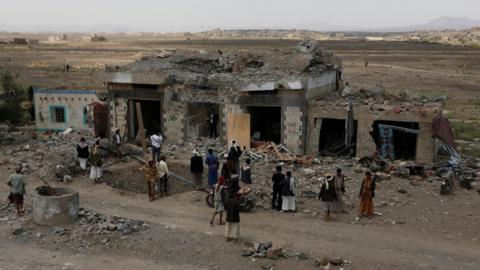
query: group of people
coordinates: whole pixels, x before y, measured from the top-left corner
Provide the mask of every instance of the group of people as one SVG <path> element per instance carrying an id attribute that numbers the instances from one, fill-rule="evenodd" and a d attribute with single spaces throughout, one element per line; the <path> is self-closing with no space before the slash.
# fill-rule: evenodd
<path id="1" fill-rule="evenodd" d="M 94 179 L 94 183 L 101 183 L 100 179 L 103 175 L 102 168 L 103 163 L 100 148 L 100 142 L 98 139 L 90 150 L 88 145 L 86 142 L 85 138 L 82 137 L 77 145 L 77 150 L 78 160 L 80 167 L 83 171 L 87 171 L 87 166 L 88 160 L 90 163 L 90 171 L 89 178 Z"/>
<path id="2" fill-rule="evenodd" d="M 149 160 L 146 165 L 145 165 L 139 169 L 144 172 L 144 176 L 147 184 L 148 194 L 150 201 L 154 201 L 155 197 L 156 190 L 160 196 L 165 195 L 163 196 L 168 196 L 168 183 L 169 173 L 168 166 L 166 162 L 166 157 L 163 155 L 161 155 L 157 163 L 154 159 Z"/>
<path id="3" fill-rule="evenodd" d="M 324 204 L 325 212 L 325 219 L 330 220 L 332 212 L 341 212 L 345 213 L 345 205 L 343 199 L 343 195 L 345 192 L 345 177 L 340 168 L 338 168 L 335 176 L 327 175 L 321 186 L 321 188 L 318 197 L 319 201 L 321 199 Z M 357 220 L 358 219 L 365 216 L 372 219 L 374 212 L 373 203 L 373 199 L 375 195 L 375 182 L 370 171 L 367 171 L 361 185 L 359 196 L 360 201 Z"/>
<path id="4" fill-rule="evenodd" d="M 224 156 L 225 161 L 221 167 L 220 176 L 218 173 L 220 166 L 219 160 L 213 149 L 209 149 L 204 162 L 208 169 L 208 185 L 213 189 L 214 203 L 214 212 L 209 223 L 213 226 L 216 217 L 219 216 L 218 225 L 226 225 L 225 233 L 227 240 L 231 240 L 238 239 L 240 232 L 240 203 L 239 198 L 241 191 L 241 185 L 248 188 L 252 183 L 251 164 L 251 159 L 246 159 L 244 164 L 240 165 L 240 158 L 243 152 L 240 146 L 239 147 L 234 139 Z M 199 152 L 195 149 L 192 156 L 190 166 L 194 181 L 198 190 L 204 189 L 202 185 L 203 164 L 203 159 Z M 224 211 L 226 214 L 226 224 L 223 220 Z"/>
<path id="5" fill-rule="evenodd" d="M 246 159 L 244 164 L 240 166 L 240 158 L 243 152 L 240 146 L 237 145 L 235 140 L 233 140 L 227 152 L 224 156 L 225 160 L 220 171 L 220 177 L 223 177 L 226 182 L 232 178 L 236 178 L 246 184 L 252 184 L 251 169 L 250 165 L 252 160 Z M 204 162 L 201 155 L 197 149 L 194 149 L 190 164 L 190 171 L 194 179 L 194 183 L 198 190 L 202 190 L 203 188 L 202 176 L 204 171 L 203 163 L 206 165 L 208 174 L 208 186 L 212 188 L 216 185 L 219 178 L 218 172 L 220 167 L 219 157 L 214 153 L 214 149 L 209 148 Z"/>
<path id="6" fill-rule="evenodd" d="M 272 184 L 273 182 L 272 191 L 272 209 L 285 212 L 296 212 L 295 199 L 295 181 L 292 175 L 291 171 L 287 171 L 285 176 L 282 172 L 282 166 L 277 166 L 274 173 L 272 177 Z"/>

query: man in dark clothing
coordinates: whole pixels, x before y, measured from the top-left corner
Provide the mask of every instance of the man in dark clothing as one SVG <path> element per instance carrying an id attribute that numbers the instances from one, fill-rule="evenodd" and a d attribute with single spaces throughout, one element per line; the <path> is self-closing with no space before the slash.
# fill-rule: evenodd
<path id="1" fill-rule="evenodd" d="M 226 229 L 225 236 L 228 241 L 233 240 L 237 240 L 240 235 L 240 203 L 236 195 L 237 194 L 231 191 L 225 203 L 226 215 Z"/>
<path id="2" fill-rule="evenodd" d="M 240 158 L 243 152 L 240 147 L 240 146 L 237 145 L 235 140 L 233 140 L 229 149 L 228 155 L 229 159 L 233 161 L 234 162 L 235 168 L 237 174 L 240 173 Z"/>
<path id="3" fill-rule="evenodd" d="M 192 155 L 190 166 L 190 170 L 193 176 L 195 186 L 199 192 L 202 188 L 203 183 L 203 160 L 202 156 L 198 152 L 196 148 L 193 152 L 193 157 Z"/>
<path id="4" fill-rule="evenodd" d="M 237 194 L 240 189 L 239 180 L 238 175 L 234 174 L 232 174 L 230 178 L 226 179 L 226 183 L 225 184 L 227 189 L 228 189 L 230 195 L 230 192 Z"/>
<path id="5" fill-rule="evenodd" d="M 241 171 L 241 180 L 243 183 L 251 185 L 252 184 L 251 173 L 251 166 L 250 168 L 251 161 L 250 159 L 246 159 L 245 164 L 242 166 Z"/>
<path id="6" fill-rule="evenodd" d="M 277 166 L 275 172 L 272 177 L 273 188 L 272 201 L 272 209 L 276 209 L 276 210 L 280 211 L 282 206 L 282 184 L 284 180 L 285 176 L 282 172 L 282 168 L 281 166 Z"/>
<path id="7" fill-rule="evenodd" d="M 217 117 L 214 111 L 212 109 L 209 114 L 208 119 L 210 138 L 216 138 L 217 136 Z"/>
<path id="8" fill-rule="evenodd" d="M 79 144 L 77 144 L 77 150 L 78 158 L 80 166 L 83 171 L 86 171 L 87 162 L 90 154 L 89 153 L 88 145 L 87 144 L 85 138 L 82 137 Z"/>
<path id="9" fill-rule="evenodd" d="M 321 199 L 324 204 L 325 210 L 325 219 L 328 220 L 330 219 L 330 214 L 333 210 L 334 204 L 335 201 L 336 203 L 337 197 L 335 187 L 335 183 L 333 178 L 331 175 L 327 175 L 326 178 L 322 184 L 320 192 L 317 199 Z"/>

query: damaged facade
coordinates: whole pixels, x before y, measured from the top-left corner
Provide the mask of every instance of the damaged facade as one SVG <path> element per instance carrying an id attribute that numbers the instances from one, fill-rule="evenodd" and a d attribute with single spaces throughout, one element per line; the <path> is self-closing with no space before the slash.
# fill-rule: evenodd
<path id="1" fill-rule="evenodd" d="M 194 139 L 199 136 L 206 136 L 205 129 L 207 114 L 213 111 L 218 117 L 218 134 L 224 142 L 237 136 L 251 138 L 262 141 L 272 141 L 283 144 L 296 154 L 304 154 L 306 150 L 308 101 L 325 95 L 341 88 L 342 64 L 339 58 L 318 48 L 314 44 L 304 43 L 300 47 L 291 50 L 267 52 L 256 54 L 241 52 L 227 54 L 222 52 L 210 53 L 189 52 L 175 53 L 165 53 L 152 57 L 145 57 L 140 61 L 124 67 L 122 72 L 116 73 L 107 81 L 109 101 L 111 130 L 117 128 L 126 133 L 129 139 L 134 139 L 138 131 L 138 122 L 135 104 L 140 102 L 144 127 L 148 134 L 160 130 L 170 139 Z M 234 137 L 228 138 L 227 129 L 228 121 L 238 121 L 243 114 L 248 114 L 249 118 L 243 124 L 250 126 L 246 133 L 240 130 Z"/>
<path id="2" fill-rule="evenodd" d="M 111 132 L 118 127 L 130 141 L 136 138 L 139 126 L 136 104 L 140 104 L 144 127 L 148 135 L 159 130 L 173 141 L 208 136 L 207 115 L 213 112 L 218 118 L 217 133 L 224 143 L 234 138 L 249 149 L 251 141 L 272 141 L 285 146 L 295 155 L 337 155 L 350 154 L 357 157 L 372 156 L 376 151 L 392 159 L 414 160 L 421 163 L 432 164 L 435 158 L 434 143 L 432 136 L 432 123 L 435 110 L 442 106 L 438 103 L 415 103 L 381 97 L 350 96 L 342 97 L 339 90 L 344 88 L 342 77 L 342 63 L 339 58 L 317 47 L 315 43 L 303 42 L 296 49 L 267 51 L 257 54 L 240 51 L 235 53 L 186 51 L 163 52 L 155 56 L 146 57 L 122 68 L 121 72 L 110 74 L 107 80 L 109 107 L 109 125 Z M 345 149 L 345 125 L 348 114 L 346 108 L 351 101 L 353 111 L 350 140 L 351 147 Z"/>
<path id="3" fill-rule="evenodd" d="M 98 98 L 95 90 L 69 90 L 61 88 L 54 88 L 52 89 L 34 89 L 33 94 L 35 117 L 35 121 L 36 129 L 40 131 L 45 131 L 49 130 L 56 131 L 60 131 L 70 127 L 76 129 L 89 129 L 89 119 L 92 118 L 89 106 L 92 102 L 97 102 Z"/>
<path id="4" fill-rule="evenodd" d="M 343 97 L 338 94 L 319 100 L 310 102 L 308 112 L 308 133 L 307 154 L 314 155 L 334 156 L 344 154 L 348 151 L 358 158 L 369 156 L 376 152 L 387 159 L 396 160 L 411 160 L 423 164 L 431 164 L 435 161 L 436 153 L 435 141 L 432 137 L 432 121 L 444 103 L 440 101 L 403 101 L 397 97 L 389 97 L 383 96 L 367 98 L 363 95 Z M 350 102 L 352 103 L 353 113 L 353 143 L 351 149 L 345 149 L 345 126 L 347 119 L 347 109 Z"/>

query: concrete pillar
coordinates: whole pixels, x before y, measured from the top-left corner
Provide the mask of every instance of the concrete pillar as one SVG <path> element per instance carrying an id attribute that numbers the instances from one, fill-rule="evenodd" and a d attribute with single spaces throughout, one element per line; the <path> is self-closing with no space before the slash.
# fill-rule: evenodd
<path id="1" fill-rule="evenodd" d="M 282 109 L 283 117 L 283 136 L 282 134 L 283 139 L 282 142 L 292 153 L 297 154 L 303 154 L 302 148 L 303 122 L 303 113 L 300 106 L 287 106 Z"/>
<path id="2" fill-rule="evenodd" d="M 417 138 L 416 155 L 416 162 L 426 164 L 433 164 L 434 160 L 434 153 L 435 149 L 434 140 L 432 137 L 432 123 L 424 123 L 420 122 L 419 125 L 420 130 L 419 134 Z"/>

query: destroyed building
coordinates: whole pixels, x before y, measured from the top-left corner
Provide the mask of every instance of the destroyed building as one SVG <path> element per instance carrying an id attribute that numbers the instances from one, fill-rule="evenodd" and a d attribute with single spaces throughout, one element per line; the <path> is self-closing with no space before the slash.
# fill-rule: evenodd
<path id="1" fill-rule="evenodd" d="M 35 121 L 36 129 L 40 131 L 45 131 L 49 130 L 54 131 L 60 131 L 68 128 L 81 129 L 85 129 L 89 128 L 89 119 L 93 119 L 93 112 L 89 109 L 89 105 L 99 101 L 95 90 L 69 90 L 61 88 L 53 88 L 51 89 L 33 89 L 33 94 L 35 117 Z"/>
<path id="2" fill-rule="evenodd" d="M 406 96 L 398 96 L 381 94 L 377 96 L 370 96 L 371 93 L 360 93 L 343 97 L 338 93 L 317 100 L 309 102 L 308 117 L 309 136 L 307 146 L 307 154 L 315 156 L 335 156 L 344 154 L 348 151 L 358 158 L 370 156 L 377 152 L 381 156 L 390 160 L 408 160 L 423 164 L 433 164 L 437 154 L 437 150 L 433 136 L 432 124 L 437 112 L 441 110 L 444 100 L 440 99 L 434 100 L 416 100 Z M 351 142 L 351 149 L 346 149 L 346 128 L 349 109 L 352 113 Z"/>
<path id="3" fill-rule="evenodd" d="M 339 58 L 318 48 L 307 42 L 295 49 L 272 51 L 264 51 L 258 54 L 246 52 L 224 53 L 220 51 L 212 53 L 194 51 L 178 52 L 166 52 L 156 56 L 144 57 L 139 61 L 123 67 L 107 81 L 110 115 L 110 129 L 118 128 L 126 134 L 128 139 L 133 140 L 138 132 L 138 116 L 135 108 L 137 101 L 140 105 L 144 128 L 149 135 L 159 129 L 170 139 L 194 139 L 200 136 L 206 136 L 207 113 L 212 110 L 218 117 L 218 134 L 223 141 L 235 139 L 243 146 L 250 147 L 250 137 L 263 141 L 272 141 L 283 144 L 296 154 L 306 153 L 307 127 L 307 109 L 308 101 L 340 89 L 342 85 L 342 64 Z"/>
<path id="4" fill-rule="evenodd" d="M 321 49 L 311 42 L 303 42 L 296 48 L 270 51 L 252 52 L 240 51 L 236 52 L 166 51 L 154 56 L 147 56 L 136 62 L 123 67 L 120 72 L 111 74 L 107 81 L 110 121 L 110 131 L 119 128 L 131 142 L 138 136 L 140 118 L 147 135 L 159 130 L 172 142 L 181 140 L 207 136 L 207 114 L 212 111 L 218 116 L 218 134 L 224 144 L 235 138 L 243 146 L 250 147 L 252 141 L 271 141 L 286 147 L 295 155 L 327 156 L 350 155 L 358 157 L 371 156 L 377 151 L 387 158 L 394 159 L 411 160 L 429 164 L 433 163 L 436 154 L 432 134 L 432 124 L 434 113 L 442 105 L 437 102 L 413 102 L 403 97 L 394 97 L 359 95 L 339 95 L 343 88 L 342 63 L 338 57 Z M 349 103 L 351 112 L 350 134 L 346 134 Z"/>

